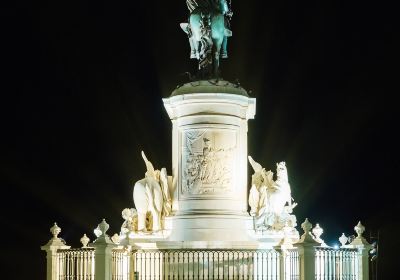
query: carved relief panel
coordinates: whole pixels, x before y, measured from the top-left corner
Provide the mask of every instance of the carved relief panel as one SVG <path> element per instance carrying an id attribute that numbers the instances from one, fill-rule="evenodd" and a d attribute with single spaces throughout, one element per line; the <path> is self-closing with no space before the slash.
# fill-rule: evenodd
<path id="1" fill-rule="evenodd" d="M 235 172 L 235 161 L 237 154 L 237 133 L 235 129 L 207 128 L 202 129 L 191 129 L 183 130 L 182 137 L 182 145 L 181 162 L 182 166 L 181 181 L 181 192 L 185 195 L 202 195 L 206 194 L 213 195 L 221 195 L 232 192 L 233 188 Z"/>

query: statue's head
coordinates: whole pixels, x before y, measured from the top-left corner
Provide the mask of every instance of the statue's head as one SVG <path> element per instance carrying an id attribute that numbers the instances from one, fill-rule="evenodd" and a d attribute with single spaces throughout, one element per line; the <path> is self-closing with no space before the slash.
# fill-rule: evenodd
<path id="1" fill-rule="evenodd" d="M 133 219 L 133 218 L 137 213 L 136 209 L 132 208 L 125 208 L 122 212 L 122 216 L 124 220 L 129 220 Z"/>
<path id="2" fill-rule="evenodd" d="M 257 172 L 252 175 L 252 184 L 254 184 L 257 188 L 258 189 L 262 184 L 263 186 L 264 180 L 264 179 L 261 172 Z"/>
<path id="3" fill-rule="evenodd" d="M 283 174 L 287 175 L 287 171 L 285 162 L 280 162 L 276 164 L 277 166 L 277 176 L 283 175 Z"/>
<path id="4" fill-rule="evenodd" d="M 270 171 L 266 171 L 266 184 L 269 185 L 273 184 L 273 177 L 274 173 L 273 172 L 269 170 Z"/>

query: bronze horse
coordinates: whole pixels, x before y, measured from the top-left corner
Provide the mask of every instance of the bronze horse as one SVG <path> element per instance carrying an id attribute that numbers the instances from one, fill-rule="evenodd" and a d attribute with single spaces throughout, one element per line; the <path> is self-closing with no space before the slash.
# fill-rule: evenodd
<path id="1" fill-rule="evenodd" d="M 189 20 L 189 24 L 181 24 L 182 29 L 189 35 L 189 40 L 191 48 L 191 58 L 197 58 L 199 61 L 199 69 L 208 72 L 214 77 L 218 76 L 219 62 L 220 57 L 225 58 L 227 57 L 226 47 L 227 43 L 227 37 L 231 36 L 232 34 L 228 28 L 229 22 L 228 18 L 232 16 L 232 13 L 226 1 L 227 0 L 187 0 L 187 5 L 190 12 Z"/>

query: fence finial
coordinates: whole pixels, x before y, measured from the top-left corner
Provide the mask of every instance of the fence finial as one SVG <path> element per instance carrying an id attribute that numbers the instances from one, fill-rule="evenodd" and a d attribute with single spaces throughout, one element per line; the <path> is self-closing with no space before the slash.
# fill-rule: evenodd
<path id="1" fill-rule="evenodd" d="M 104 218 L 103 218 L 102 222 L 98 225 L 99 230 L 101 231 L 101 235 L 107 235 L 106 233 L 109 228 L 109 224 L 106 222 Z"/>
<path id="2" fill-rule="evenodd" d="M 365 228 L 361 223 L 361 221 L 359 221 L 357 225 L 354 228 L 354 229 L 357 234 L 357 238 L 363 237 L 362 236 L 363 232 L 364 234 Z"/>
<path id="3" fill-rule="evenodd" d="M 50 229 L 51 234 L 52 232 L 53 238 L 54 239 L 58 239 L 58 235 L 60 234 L 61 230 L 61 228 L 57 225 L 56 221 L 53 226 Z"/>
<path id="4" fill-rule="evenodd" d="M 109 224 L 103 219 L 101 223 L 100 222 L 94 232 L 97 238 L 96 239 L 93 243 L 103 243 L 103 242 L 107 244 L 109 243 L 113 243 L 110 238 L 108 234 L 107 235 L 107 231 L 109 228 Z"/>
<path id="5" fill-rule="evenodd" d="M 348 236 L 347 238 L 343 232 L 342 234 L 339 238 L 339 242 L 341 243 L 341 247 L 345 246 L 348 240 Z"/>
<path id="6" fill-rule="evenodd" d="M 307 217 L 304 222 L 301 225 L 302 230 L 303 228 L 304 233 L 301 237 L 299 241 L 296 243 L 306 243 L 315 244 L 316 247 L 319 242 L 315 241 L 314 237 L 310 231 L 312 229 L 312 225 L 309 221 Z"/>
<path id="7" fill-rule="evenodd" d="M 82 248 L 87 248 L 87 244 L 91 241 L 90 240 L 85 233 L 80 240 L 80 241 L 82 244 L 83 245 Z"/>
<path id="8" fill-rule="evenodd" d="M 312 225 L 309 221 L 307 217 L 304 222 L 301 225 L 302 230 L 303 228 L 304 233 L 309 233 L 310 229 L 311 231 Z"/>
<path id="9" fill-rule="evenodd" d="M 100 236 L 104 236 L 108 235 L 106 233 L 109 228 L 109 224 L 107 224 L 107 223 L 104 218 L 103 218 L 102 222 L 98 224 L 98 225 L 93 231 L 97 238 L 99 238 Z"/>
<path id="10" fill-rule="evenodd" d="M 364 232 L 365 231 L 365 227 L 361 224 L 361 221 L 359 221 L 357 225 L 354 228 L 355 232 L 357 233 L 357 237 L 349 244 L 351 245 L 360 246 L 365 246 L 369 247 L 371 246 L 368 242 L 362 235 Z"/>
<path id="11" fill-rule="evenodd" d="M 317 223 L 315 227 L 312 230 L 312 232 L 315 237 L 314 239 L 319 243 L 321 243 L 321 246 L 325 247 L 327 246 L 324 241 L 324 240 L 321 239 L 321 235 L 322 235 L 324 231 L 322 230 L 324 229 L 319 226 L 319 223 Z"/>

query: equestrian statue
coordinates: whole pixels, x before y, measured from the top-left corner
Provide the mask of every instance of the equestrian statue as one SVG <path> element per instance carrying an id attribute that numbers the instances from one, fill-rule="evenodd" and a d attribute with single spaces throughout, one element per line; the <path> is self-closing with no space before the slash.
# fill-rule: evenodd
<path id="1" fill-rule="evenodd" d="M 198 67 L 201 75 L 211 78 L 217 78 L 219 74 L 219 58 L 228 58 L 227 51 L 227 40 L 232 34 L 229 25 L 230 20 L 233 14 L 231 8 L 231 3 L 228 4 L 227 0 L 188 0 L 186 1 L 190 14 L 188 23 L 181 23 L 180 25 L 184 32 L 188 34 L 191 51 L 190 54 L 190 58 L 197 59 L 199 63 Z"/>

